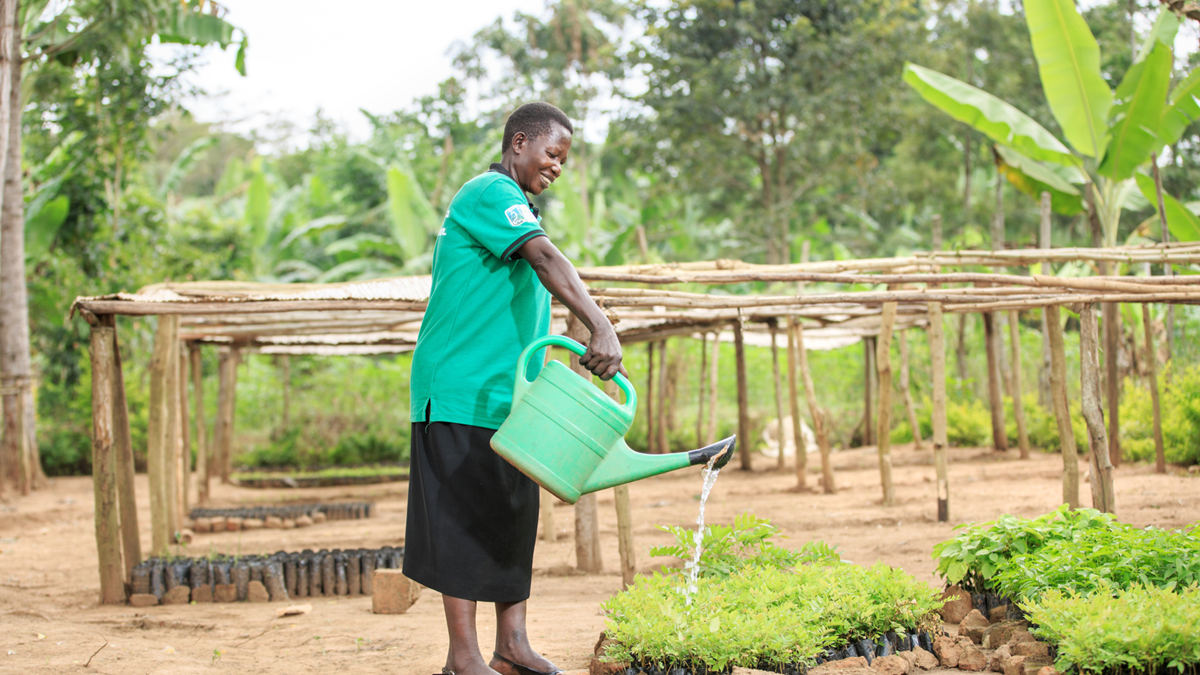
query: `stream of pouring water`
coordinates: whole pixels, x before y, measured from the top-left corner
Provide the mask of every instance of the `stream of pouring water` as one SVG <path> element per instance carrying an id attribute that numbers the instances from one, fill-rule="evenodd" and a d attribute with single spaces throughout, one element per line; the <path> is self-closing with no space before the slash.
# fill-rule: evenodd
<path id="1" fill-rule="evenodd" d="M 699 563 L 701 555 L 704 536 L 705 506 L 707 499 L 721 469 L 714 469 L 714 465 L 718 460 L 720 455 L 709 460 L 703 472 L 703 485 L 700 498 L 699 513 L 697 520 L 697 529 L 693 536 L 694 548 L 692 560 L 684 564 L 687 572 L 687 583 L 684 589 L 686 605 L 690 607 L 694 595 L 698 590 Z"/>

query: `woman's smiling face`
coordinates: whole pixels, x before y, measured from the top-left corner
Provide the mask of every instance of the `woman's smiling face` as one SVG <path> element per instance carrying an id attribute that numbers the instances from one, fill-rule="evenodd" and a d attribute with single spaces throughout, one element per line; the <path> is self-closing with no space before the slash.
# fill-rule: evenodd
<path id="1" fill-rule="evenodd" d="M 513 136 L 511 148 L 515 156 L 512 166 L 515 180 L 524 191 L 533 195 L 539 195 L 555 181 L 561 174 L 571 147 L 572 134 L 560 125 L 554 124 L 550 132 L 540 137 L 530 138 L 522 131 Z"/>

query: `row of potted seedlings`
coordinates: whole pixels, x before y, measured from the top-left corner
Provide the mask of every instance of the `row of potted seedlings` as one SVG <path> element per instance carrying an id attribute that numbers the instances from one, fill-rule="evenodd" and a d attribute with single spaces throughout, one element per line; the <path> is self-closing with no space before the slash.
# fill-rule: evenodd
<path id="1" fill-rule="evenodd" d="M 236 557 L 218 556 L 211 558 L 151 558 L 134 567 L 131 580 L 131 603 L 141 606 L 160 604 L 180 604 L 190 602 L 285 601 L 296 598 L 365 595 L 372 594 L 372 575 L 375 569 L 399 569 L 403 563 L 404 548 L 385 547 L 378 549 L 328 550 L 293 552 L 279 552 L 266 556 L 253 555 Z"/>
<path id="2" fill-rule="evenodd" d="M 331 504 L 313 504 L 289 506 L 238 508 L 225 509 L 197 508 L 192 510 L 187 525 L 192 532 L 202 533 L 262 529 L 290 529 L 308 526 L 330 520 L 344 520 L 368 518 L 375 514 L 375 502 L 344 502 Z"/>

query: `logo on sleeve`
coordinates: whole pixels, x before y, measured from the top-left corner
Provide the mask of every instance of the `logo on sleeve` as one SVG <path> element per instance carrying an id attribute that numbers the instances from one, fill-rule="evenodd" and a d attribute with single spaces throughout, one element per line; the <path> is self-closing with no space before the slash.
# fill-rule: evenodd
<path id="1" fill-rule="evenodd" d="M 506 217 L 512 227 L 516 227 L 524 223 L 530 222 L 536 224 L 537 220 L 527 205 L 519 204 L 510 207 L 505 212 Z"/>

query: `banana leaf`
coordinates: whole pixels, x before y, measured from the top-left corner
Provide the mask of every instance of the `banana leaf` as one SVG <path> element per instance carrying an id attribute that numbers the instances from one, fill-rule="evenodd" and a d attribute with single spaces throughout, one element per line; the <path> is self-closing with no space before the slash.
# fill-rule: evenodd
<path id="1" fill-rule="evenodd" d="M 424 252 L 428 244 L 428 236 L 433 213 L 432 209 L 416 181 L 401 169 L 393 166 L 387 170 L 386 181 L 388 200 L 388 207 L 391 217 L 394 237 L 404 253 L 405 260 L 414 258 Z"/>
<path id="2" fill-rule="evenodd" d="M 1162 120 L 1159 136 L 1161 143 L 1160 148 L 1164 146 L 1173 145 L 1179 141 L 1185 129 L 1200 116 L 1200 67 L 1190 73 L 1170 94 L 1167 100 L 1167 107 Z"/>
<path id="3" fill-rule="evenodd" d="M 1137 167 L 1145 163 L 1153 152 L 1160 147 L 1158 135 L 1163 116 L 1173 62 L 1173 56 L 1171 47 L 1158 41 L 1145 58 L 1130 67 L 1116 92 L 1117 102 L 1111 109 L 1108 145 L 1104 157 L 1097 169 L 1098 173 L 1109 177 L 1116 181 L 1122 181 L 1132 176 Z"/>
<path id="4" fill-rule="evenodd" d="M 1169 47 L 1173 45 L 1177 33 L 1180 26 L 1180 21 L 1177 15 L 1167 7 L 1162 6 L 1155 22 L 1139 46 L 1135 63 L 1144 60 L 1153 49 L 1156 43 L 1162 43 Z"/>
<path id="5" fill-rule="evenodd" d="M 1071 0 L 1026 0 L 1024 7 L 1034 53 L 1038 64 L 1044 92 L 1052 112 L 1062 128 L 1068 142 L 1081 154 L 1092 157 L 1102 157 L 1104 150 L 1108 116 L 1112 103 L 1112 93 L 1100 73 L 1100 52 L 1096 40 Z"/>
<path id="6" fill-rule="evenodd" d="M 927 101 L 957 120 L 965 123 L 986 135 L 997 143 L 1007 146 L 1030 158 L 1068 166 L 1080 166 L 1081 162 L 1065 145 L 1034 120 L 1010 104 L 982 90 L 942 73 L 909 63 L 905 67 L 903 79 Z"/>
<path id="7" fill-rule="evenodd" d="M 995 149 L 997 154 L 997 167 L 1007 180 L 1020 190 L 1038 200 L 1042 192 L 1050 192 L 1052 209 L 1059 214 L 1072 215 L 1082 212 L 1084 208 L 1082 192 L 1072 184 L 1083 185 L 1086 181 L 1086 177 L 1081 170 L 1075 167 L 1054 167 L 1038 162 L 1011 149 L 997 145 Z"/>
<path id="8" fill-rule="evenodd" d="M 26 212 L 24 228 L 24 252 L 26 260 L 41 261 L 49 251 L 68 215 L 70 203 L 67 196 L 61 195 L 47 201 L 31 203 Z"/>
<path id="9" fill-rule="evenodd" d="M 166 10 L 162 23 L 157 33 L 161 42 L 200 45 L 219 44 L 223 49 L 233 42 L 233 34 L 235 27 L 217 16 L 200 11 L 198 7 L 191 7 L 175 2 Z"/>
<path id="10" fill-rule="evenodd" d="M 1168 227 L 1172 237 L 1177 241 L 1187 242 L 1200 241 L 1200 218 L 1172 196 L 1164 193 L 1163 198 Z M 1140 192 L 1153 204 L 1157 204 L 1156 190 L 1153 178 L 1141 173 L 1135 175 Z"/>
<path id="11" fill-rule="evenodd" d="M 255 174 L 251 180 L 248 188 L 245 209 L 245 220 L 250 229 L 253 248 L 257 249 L 262 247 L 268 239 L 267 223 L 270 211 L 270 190 L 265 176 L 260 172 Z"/>

